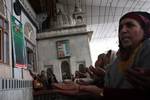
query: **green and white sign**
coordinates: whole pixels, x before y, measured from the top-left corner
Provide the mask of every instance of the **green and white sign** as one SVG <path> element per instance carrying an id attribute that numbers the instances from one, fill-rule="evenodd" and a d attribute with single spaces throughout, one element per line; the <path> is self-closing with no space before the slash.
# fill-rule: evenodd
<path id="1" fill-rule="evenodd" d="M 20 68 L 27 68 L 27 64 L 26 61 L 27 63 L 26 52 L 25 41 L 22 27 L 22 23 L 13 16 L 11 17 L 12 19 L 12 30 L 13 44 L 14 58 L 15 67 Z"/>

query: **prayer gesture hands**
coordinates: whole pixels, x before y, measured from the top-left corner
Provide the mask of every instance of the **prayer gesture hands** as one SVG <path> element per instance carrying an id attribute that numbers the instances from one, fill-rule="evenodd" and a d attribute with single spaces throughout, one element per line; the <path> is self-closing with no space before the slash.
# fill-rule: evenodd
<path id="1" fill-rule="evenodd" d="M 135 68 L 131 68 L 133 69 L 128 69 L 126 73 L 125 74 L 127 79 L 135 88 L 146 89 L 150 89 L 150 69 Z"/>

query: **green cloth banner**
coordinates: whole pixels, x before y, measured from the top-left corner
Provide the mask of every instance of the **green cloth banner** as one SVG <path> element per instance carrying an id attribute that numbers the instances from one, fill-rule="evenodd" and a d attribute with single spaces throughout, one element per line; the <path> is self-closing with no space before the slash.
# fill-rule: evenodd
<path id="1" fill-rule="evenodd" d="M 26 52 L 25 41 L 23 33 L 22 24 L 22 23 L 13 16 L 11 17 L 12 21 L 11 20 L 12 24 L 12 33 L 13 41 L 14 59 L 15 63 L 14 61 L 15 67 L 20 68 L 27 68 L 27 63 Z"/>

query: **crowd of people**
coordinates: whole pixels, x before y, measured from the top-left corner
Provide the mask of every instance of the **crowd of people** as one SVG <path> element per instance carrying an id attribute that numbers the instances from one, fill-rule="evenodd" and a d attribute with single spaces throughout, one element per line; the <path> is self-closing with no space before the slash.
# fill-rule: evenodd
<path id="1" fill-rule="evenodd" d="M 30 74 L 33 78 L 33 90 L 36 91 L 41 90 L 52 89 L 52 88 L 51 84 L 54 83 L 58 83 L 58 82 L 55 75 L 50 67 L 49 69 L 48 67 L 47 71 L 46 73 L 43 69 L 40 74 L 36 73 L 34 73 L 30 70 L 29 69 Z"/>
<path id="2" fill-rule="evenodd" d="M 118 36 L 119 40 L 119 50 L 116 52 L 109 50 L 105 55 L 104 53 L 99 55 L 97 61 L 96 61 L 94 66 L 90 66 L 86 68 L 85 68 L 84 72 L 76 71 L 74 79 L 73 77 L 73 82 L 67 83 L 61 83 L 55 82 L 51 85 L 54 90 L 62 94 L 69 95 L 79 95 L 83 93 L 86 93 L 90 95 L 100 96 L 115 96 L 119 95 L 126 96 L 143 96 L 148 94 L 146 93 L 150 93 L 150 14 L 146 12 L 141 12 L 137 11 L 135 12 L 130 12 L 121 17 L 119 24 Z"/>

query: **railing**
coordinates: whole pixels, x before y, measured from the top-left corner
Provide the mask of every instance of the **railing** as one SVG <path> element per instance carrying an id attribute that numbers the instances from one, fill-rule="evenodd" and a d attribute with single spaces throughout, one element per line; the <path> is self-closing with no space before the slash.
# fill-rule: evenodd
<path id="1" fill-rule="evenodd" d="M 33 99 L 36 100 L 60 100 L 56 98 L 58 98 L 57 94 L 50 90 L 40 90 L 38 91 L 34 91 L 33 94 Z"/>
<path id="2" fill-rule="evenodd" d="M 30 80 L 22 80 L 12 79 L 0 78 L 0 100 L 33 100 L 32 93 L 32 81 Z"/>
<path id="3" fill-rule="evenodd" d="M 33 100 L 102 100 L 103 98 L 102 97 L 98 97 L 98 98 L 94 96 L 92 96 L 88 94 L 76 95 L 71 95 L 73 96 L 69 95 L 65 95 L 58 93 L 57 93 L 52 90 L 38 90 L 40 91 L 33 92 Z"/>

